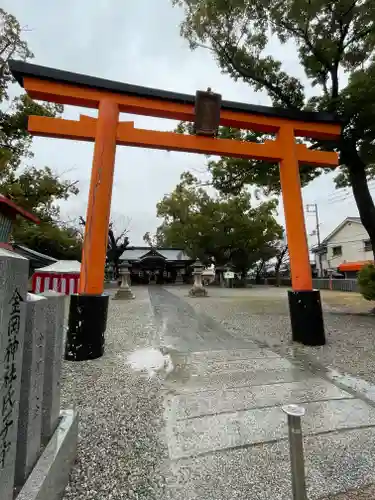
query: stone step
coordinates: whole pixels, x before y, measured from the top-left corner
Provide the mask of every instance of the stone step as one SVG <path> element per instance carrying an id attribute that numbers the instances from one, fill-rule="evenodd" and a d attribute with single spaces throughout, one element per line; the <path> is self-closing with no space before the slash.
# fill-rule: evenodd
<path id="1" fill-rule="evenodd" d="M 195 363 L 216 362 L 227 362 L 239 360 L 248 360 L 256 358 L 280 358 L 280 356 L 274 352 L 268 349 L 264 348 L 259 348 L 255 343 L 253 348 L 236 349 L 226 350 L 195 352 L 191 355 L 190 360 Z"/>
<path id="2" fill-rule="evenodd" d="M 266 385 L 270 384 L 302 381 L 310 377 L 310 374 L 296 367 L 281 363 L 278 368 L 273 368 L 273 363 L 267 368 L 261 362 L 260 365 L 255 366 L 251 369 L 244 370 L 224 371 L 218 371 L 210 372 L 208 367 L 205 368 L 208 372 L 201 374 L 194 373 L 194 367 L 190 365 L 184 366 L 184 375 L 183 379 L 178 377 L 174 380 L 171 379 L 165 384 L 176 393 L 182 394 L 191 393 L 198 393 L 215 390 L 226 390 L 231 388 L 253 386 Z"/>
<path id="3" fill-rule="evenodd" d="M 258 357 L 258 358 L 233 360 L 227 361 L 211 361 L 211 360 L 199 362 L 191 362 L 191 372 L 192 374 L 201 376 L 212 375 L 220 373 L 224 376 L 230 373 L 242 371 L 248 373 L 252 372 L 253 373 L 258 372 L 262 370 L 267 371 L 271 368 L 274 370 L 287 370 L 295 368 L 297 367 L 286 359 L 280 357 L 275 358 Z"/>
<path id="4" fill-rule="evenodd" d="M 312 401 L 320 401 L 334 399 L 352 398 L 350 394 L 323 380 L 311 378 L 300 382 L 267 385 L 229 389 L 225 391 L 206 391 L 202 393 L 172 396 L 166 403 L 166 418 L 178 420 L 235 411 L 296 403 L 306 403 Z"/>
<path id="5" fill-rule="evenodd" d="M 288 434 L 286 418 L 280 407 L 269 407 L 271 408 L 253 409 L 239 412 L 200 417 L 192 419 L 179 421 L 167 420 L 166 425 L 170 458 L 174 459 L 207 453 L 219 450 L 227 449 L 287 438 Z M 375 409 L 358 399 L 343 399 L 320 402 L 305 403 L 306 415 L 303 420 L 303 434 L 314 434 L 344 429 L 375 425 Z"/>
<path id="6" fill-rule="evenodd" d="M 186 458 L 171 462 L 166 471 L 167 477 L 167 487 L 164 500 L 183 500 L 187 499 L 204 500 L 213 498 L 217 500 L 291 500 L 292 494 L 288 440 L 249 447 L 223 451 L 217 453 Z M 375 428 L 364 428 L 304 437 L 304 445 L 307 491 L 309 500 L 314 500 L 327 495 L 362 487 L 375 482 Z"/>

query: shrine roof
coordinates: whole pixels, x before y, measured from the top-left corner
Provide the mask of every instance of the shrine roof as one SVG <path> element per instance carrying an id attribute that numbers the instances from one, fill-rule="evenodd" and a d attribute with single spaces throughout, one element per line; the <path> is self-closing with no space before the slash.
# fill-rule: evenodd
<path id="1" fill-rule="evenodd" d="M 10 69 L 14 77 L 21 86 L 24 87 L 24 78 L 27 77 L 83 87 L 120 94 L 145 98 L 162 100 L 182 104 L 195 104 L 195 95 L 192 95 L 135 85 L 76 73 L 38 65 L 28 63 L 16 60 L 10 60 L 9 65 Z M 221 108 L 228 111 L 245 113 L 306 122 L 310 122 L 339 124 L 340 120 L 332 114 L 325 112 L 313 112 L 272 107 L 242 103 L 224 100 L 221 104 Z"/>
<path id="2" fill-rule="evenodd" d="M 79 261 L 73 260 L 60 260 L 47 266 L 39 268 L 35 271 L 38 273 L 55 273 L 60 274 L 67 273 L 65 274 L 76 273 L 80 273 L 81 264 Z"/>
<path id="3" fill-rule="evenodd" d="M 172 248 L 167 248 L 157 247 L 153 249 L 150 247 L 128 247 L 123 253 L 120 258 L 122 260 L 128 260 L 130 261 L 141 260 L 149 255 L 153 250 L 168 261 L 191 261 L 192 259 L 186 255 L 182 249 Z"/>
<path id="4" fill-rule="evenodd" d="M 40 224 L 40 221 L 36 216 L 20 207 L 11 200 L 3 195 L 1 193 L 0 196 L 0 211 L 5 208 L 8 212 L 19 215 L 28 220 L 35 223 L 36 224 Z"/>

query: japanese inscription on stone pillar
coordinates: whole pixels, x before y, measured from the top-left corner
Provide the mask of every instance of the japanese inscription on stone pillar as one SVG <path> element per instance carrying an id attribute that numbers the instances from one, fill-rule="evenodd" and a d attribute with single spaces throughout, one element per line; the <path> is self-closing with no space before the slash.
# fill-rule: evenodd
<path id="1" fill-rule="evenodd" d="M 20 304 L 23 300 L 17 288 L 16 288 L 11 298 L 10 305 L 11 309 L 7 328 L 6 343 L 4 359 L 4 392 L 1 404 L 1 420 L 2 422 L 0 434 L 0 467 L 4 468 L 6 463 L 6 459 L 12 443 L 9 438 L 10 430 L 14 423 L 14 418 L 13 411 L 15 403 L 15 394 L 14 383 L 17 379 L 16 361 L 16 357 L 19 346 L 19 337 L 21 321 L 21 313 Z"/>

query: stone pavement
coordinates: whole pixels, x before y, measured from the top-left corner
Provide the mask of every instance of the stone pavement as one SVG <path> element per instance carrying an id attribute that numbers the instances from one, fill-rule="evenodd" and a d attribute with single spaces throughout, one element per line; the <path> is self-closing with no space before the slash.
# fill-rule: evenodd
<path id="1" fill-rule="evenodd" d="M 308 411 L 303 421 L 307 479 L 309 498 L 318 498 L 375 483 L 375 408 L 352 390 L 347 391 L 306 368 L 304 364 L 257 341 L 258 334 L 249 323 L 249 330 L 241 335 L 229 331 L 206 314 L 198 312 L 184 297 L 183 292 L 150 286 L 148 290 L 144 288 L 134 288 L 137 299 L 131 302 L 111 302 L 106 354 L 99 361 L 83 363 L 65 363 L 65 378 L 62 391 L 66 401 L 77 404 L 81 413 L 81 438 L 78 461 L 64 499 L 110 499 L 229 500 L 286 500 L 291 498 L 291 490 L 286 418 L 281 409 L 281 404 L 302 403 Z M 161 350 L 163 363 L 147 372 L 147 358 L 150 348 Z M 144 360 L 145 372 L 130 363 L 135 351 L 137 360 Z M 205 299 L 201 299 L 200 306 L 204 309 Z"/>

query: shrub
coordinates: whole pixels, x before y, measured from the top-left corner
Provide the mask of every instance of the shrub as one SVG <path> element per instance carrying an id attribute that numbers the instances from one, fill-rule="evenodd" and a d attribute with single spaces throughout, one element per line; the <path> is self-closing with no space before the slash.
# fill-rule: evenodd
<path id="1" fill-rule="evenodd" d="M 363 266 L 358 275 L 358 282 L 359 288 L 361 293 L 365 299 L 371 301 L 375 300 L 375 266 L 372 264 L 368 264 Z"/>

